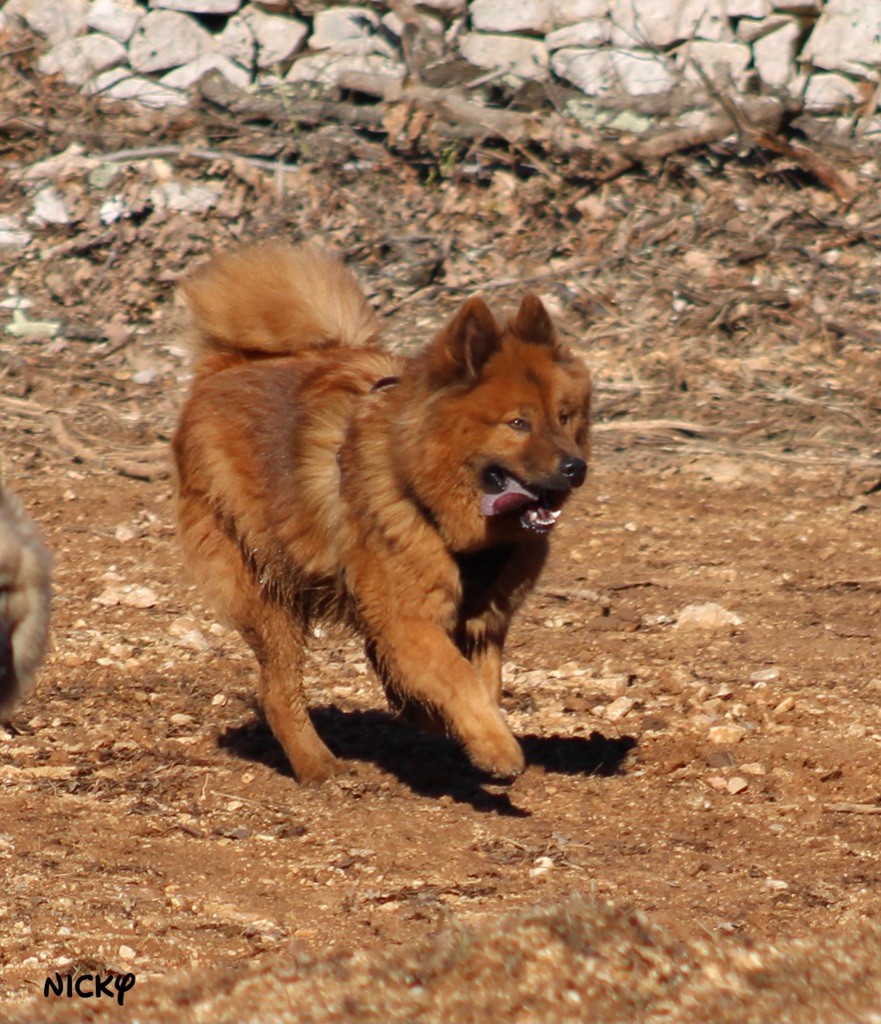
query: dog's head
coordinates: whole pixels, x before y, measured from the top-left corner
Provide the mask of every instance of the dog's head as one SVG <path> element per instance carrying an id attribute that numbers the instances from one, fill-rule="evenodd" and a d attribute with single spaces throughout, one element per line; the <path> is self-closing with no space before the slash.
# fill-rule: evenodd
<path id="1" fill-rule="evenodd" d="M 433 438 L 444 438 L 441 447 L 452 462 L 437 473 L 451 490 L 448 499 L 441 495 L 430 506 L 446 511 L 455 496 L 456 504 L 468 503 L 472 507 L 460 510 L 465 521 L 483 527 L 484 539 L 513 539 L 527 532 L 546 534 L 552 530 L 571 491 L 582 485 L 587 475 L 589 450 L 590 376 L 583 362 L 562 346 L 547 310 L 536 296 L 527 294 L 515 316 L 501 326 L 480 297 L 467 301 L 434 341 L 426 353 L 430 385 L 430 419 Z"/>

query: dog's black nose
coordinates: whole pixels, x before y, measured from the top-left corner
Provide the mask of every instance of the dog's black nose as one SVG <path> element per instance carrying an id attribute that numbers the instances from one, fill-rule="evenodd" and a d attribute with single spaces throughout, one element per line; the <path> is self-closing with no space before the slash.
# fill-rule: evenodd
<path id="1" fill-rule="evenodd" d="M 569 455 L 564 455 L 561 459 L 559 466 L 559 470 L 567 479 L 570 483 L 572 487 L 579 487 L 584 483 L 587 473 L 587 464 L 585 460 L 577 456 Z"/>

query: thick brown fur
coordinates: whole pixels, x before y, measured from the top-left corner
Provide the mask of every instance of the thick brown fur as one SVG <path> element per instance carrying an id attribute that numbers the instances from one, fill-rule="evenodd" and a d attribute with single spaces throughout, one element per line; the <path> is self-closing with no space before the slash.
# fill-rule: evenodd
<path id="1" fill-rule="evenodd" d="M 377 348 L 378 324 L 352 274 L 317 247 L 273 244 L 217 258 L 184 283 L 195 331 L 195 375 L 174 442 L 177 467 L 179 530 L 186 558 L 203 589 L 254 650 L 260 667 L 261 699 L 269 723 L 300 781 L 321 781 L 338 766 L 311 723 L 300 680 L 304 645 L 312 620 L 321 617 L 347 622 L 359 632 L 394 709 L 455 736 L 474 765 L 496 777 L 511 778 L 523 769 L 523 756 L 500 711 L 502 651 L 511 618 L 535 582 L 546 559 L 550 529 L 570 491 L 585 478 L 589 431 L 590 380 L 584 364 L 561 346 L 547 312 L 536 297 L 527 295 L 513 319 L 500 326 L 480 298 L 470 299 L 422 352 L 403 360 Z"/>
<path id="2" fill-rule="evenodd" d="M 0 721 L 6 720 L 33 686 L 33 674 L 43 657 L 46 648 L 50 609 L 50 557 L 39 536 L 36 528 L 13 493 L 0 485 Z"/>

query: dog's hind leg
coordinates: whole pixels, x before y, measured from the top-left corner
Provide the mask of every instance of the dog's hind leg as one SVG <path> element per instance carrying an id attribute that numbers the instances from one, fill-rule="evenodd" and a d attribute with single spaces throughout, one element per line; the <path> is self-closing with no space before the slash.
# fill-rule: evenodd
<path id="1" fill-rule="evenodd" d="M 337 772 L 341 765 L 317 734 L 310 717 L 302 684 L 302 668 L 305 644 L 305 629 L 303 623 L 282 606 L 264 600 L 247 628 L 240 631 L 254 650 L 260 665 L 260 702 L 273 733 L 285 752 L 298 781 L 305 784 L 322 782 Z"/>
<path id="2" fill-rule="evenodd" d="M 255 653 L 260 667 L 260 698 L 268 723 L 285 752 L 298 781 L 305 783 L 317 783 L 333 775 L 338 767 L 338 761 L 318 736 L 310 718 L 302 685 L 302 668 L 305 644 L 305 627 L 296 611 L 274 601 L 266 595 L 243 560 L 239 546 L 219 525 L 212 510 L 202 498 L 189 494 L 180 500 L 179 522 L 182 544 L 193 565 L 198 580 L 223 618 L 239 632 Z"/>

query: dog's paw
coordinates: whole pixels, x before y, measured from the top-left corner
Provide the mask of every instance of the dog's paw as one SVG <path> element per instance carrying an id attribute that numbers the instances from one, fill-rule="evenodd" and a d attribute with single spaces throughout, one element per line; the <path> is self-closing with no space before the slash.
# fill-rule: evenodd
<path id="1" fill-rule="evenodd" d="M 466 754 L 473 765 L 496 781 L 511 781 L 524 772 L 525 760 L 521 746 L 508 731 L 490 736 L 483 736 L 473 739 L 465 745 Z"/>
<path id="2" fill-rule="evenodd" d="M 302 757 L 299 764 L 293 766 L 298 783 L 302 786 L 318 786 L 344 772 L 346 768 L 345 762 L 329 754 L 325 757 L 311 758 L 304 763 Z"/>

